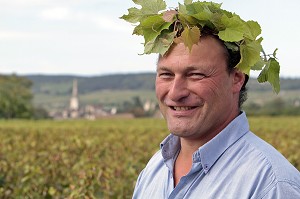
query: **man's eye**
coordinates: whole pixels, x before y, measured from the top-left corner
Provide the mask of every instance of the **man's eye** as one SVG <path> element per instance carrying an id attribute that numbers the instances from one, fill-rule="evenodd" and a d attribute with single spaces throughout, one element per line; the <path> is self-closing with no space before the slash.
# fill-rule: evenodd
<path id="1" fill-rule="evenodd" d="M 160 72 L 159 77 L 164 78 L 171 78 L 174 76 L 170 73 L 161 73 Z"/>
<path id="2" fill-rule="evenodd" d="M 207 76 L 201 73 L 191 73 L 187 75 L 189 76 L 188 77 L 195 79 L 200 80 L 206 77 Z"/>

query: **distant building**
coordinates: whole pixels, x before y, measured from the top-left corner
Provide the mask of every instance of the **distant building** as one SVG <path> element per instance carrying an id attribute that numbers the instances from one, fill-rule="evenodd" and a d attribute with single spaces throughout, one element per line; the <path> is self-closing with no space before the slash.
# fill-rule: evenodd
<path id="1" fill-rule="evenodd" d="M 79 104 L 78 93 L 78 89 L 77 80 L 75 79 L 73 80 L 72 95 L 70 101 L 69 109 L 69 113 L 68 114 L 69 118 L 78 118 L 79 116 Z"/>
<path id="2" fill-rule="evenodd" d="M 117 117 L 130 118 L 134 118 L 134 115 L 132 113 L 128 113 L 118 114 L 117 111 L 118 113 L 117 107 L 105 108 L 104 106 L 104 108 L 100 105 L 90 105 L 80 106 L 78 88 L 78 83 L 76 79 L 74 79 L 73 82 L 72 88 L 72 92 L 69 103 L 69 107 L 63 110 L 58 112 L 59 111 L 51 112 L 50 115 L 55 119 L 73 119 L 82 118 L 92 120 L 99 118 L 108 117 Z M 155 112 L 156 108 L 156 103 L 149 100 L 148 100 L 143 104 L 142 105 L 142 110 L 145 112 L 151 113 L 152 111 L 154 117 L 161 117 L 161 116 L 160 112 L 157 113 Z"/>
<path id="3" fill-rule="evenodd" d="M 52 113 L 52 116 L 56 119 L 72 119 L 83 118 L 91 120 L 102 117 L 105 117 L 116 113 L 116 109 L 111 111 L 111 113 L 109 113 L 103 110 L 101 106 L 88 105 L 84 106 L 80 106 L 79 100 L 78 87 L 78 83 L 76 79 L 73 80 L 72 91 L 72 95 L 71 95 L 68 108 L 60 112 Z"/>

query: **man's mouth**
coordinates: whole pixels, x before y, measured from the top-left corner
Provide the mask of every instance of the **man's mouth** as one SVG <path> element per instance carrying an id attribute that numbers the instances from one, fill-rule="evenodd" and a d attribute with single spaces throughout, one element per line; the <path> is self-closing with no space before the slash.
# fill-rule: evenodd
<path id="1" fill-rule="evenodd" d="M 172 109 L 176 111 L 187 111 L 195 108 L 197 107 L 185 106 L 171 106 L 171 110 Z"/>

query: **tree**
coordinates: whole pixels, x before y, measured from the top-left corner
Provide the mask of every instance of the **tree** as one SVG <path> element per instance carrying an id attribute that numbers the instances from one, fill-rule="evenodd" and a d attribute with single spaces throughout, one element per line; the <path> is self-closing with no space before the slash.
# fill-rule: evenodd
<path id="1" fill-rule="evenodd" d="M 33 114 L 32 98 L 33 98 L 31 91 L 32 82 L 28 79 L 24 77 L 20 77 L 15 75 L 6 76 L 8 75 L 0 75 L 0 118 L 4 118 L 8 119 L 15 118 L 31 118 Z"/>

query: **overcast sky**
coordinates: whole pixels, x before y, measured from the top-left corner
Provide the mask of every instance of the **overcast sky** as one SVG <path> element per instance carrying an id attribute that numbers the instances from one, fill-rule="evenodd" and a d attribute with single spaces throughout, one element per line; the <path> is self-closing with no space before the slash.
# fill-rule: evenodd
<path id="1" fill-rule="evenodd" d="M 133 26 L 118 18 L 127 13 L 127 9 L 135 4 L 130 0 L 0 0 L 0 73 L 11 74 L 11 73 L 24 74 L 72 74 L 89 76 L 118 73 L 155 72 L 156 55 L 137 55 L 143 52 L 142 38 L 131 34 Z M 278 57 L 281 64 L 281 77 L 300 77 L 300 65 L 298 59 L 300 55 L 300 10 L 300 0 L 253 0 L 249 1 L 241 0 L 218 0 L 214 2 L 223 2 L 223 8 L 238 14 L 245 20 L 254 20 L 259 22 L 262 28 L 263 46 L 267 53 L 273 53 L 274 48 L 278 48 Z M 170 7 L 177 7 L 177 1 L 168 0 L 166 4 Z"/>

